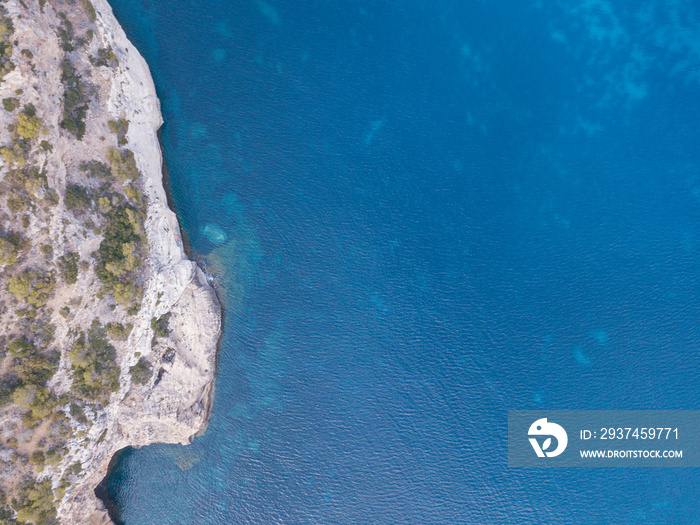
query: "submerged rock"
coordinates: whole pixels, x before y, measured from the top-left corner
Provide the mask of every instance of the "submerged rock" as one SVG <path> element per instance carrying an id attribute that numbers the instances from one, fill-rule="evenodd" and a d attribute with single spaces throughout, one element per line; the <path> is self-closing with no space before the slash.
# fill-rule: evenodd
<path id="1" fill-rule="evenodd" d="M 207 223 L 202 227 L 200 229 L 200 233 L 205 237 L 212 243 L 218 245 L 224 244 L 227 240 L 227 234 L 222 228 L 215 224 L 211 223 Z"/>

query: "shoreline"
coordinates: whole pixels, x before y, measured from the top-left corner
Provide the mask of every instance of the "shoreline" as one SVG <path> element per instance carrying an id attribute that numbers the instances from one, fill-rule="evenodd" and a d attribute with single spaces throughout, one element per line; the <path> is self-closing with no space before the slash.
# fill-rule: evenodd
<path id="1" fill-rule="evenodd" d="M 121 521 L 115 511 L 116 507 L 114 501 L 109 496 L 106 484 L 103 483 L 107 478 L 119 456 L 126 449 L 124 448 L 114 453 L 107 467 L 107 473 L 103 479 L 94 489 L 94 494 L 98 501 L 102 503 L 107 517 L 112 525 L 125 525 L 123 521 Z"/>
<path id="2" fill-rule="evenodd" d="M 161 154 L 162 162 L 162 182 L 166 197 L 166 202 L 169 209 L 177 215 L 170 185 L 169 173 L 167 168 L 167 164 L 165 160 L 165 151 L 162 140 L 162 126 L 158 128 L 157 133 L 158 143 Z M 188 259 L 196 261 L 197 256 L 192 248 L 188 235 L 178 220 L 177 222 L 181 240 L 183 244 L 183 248 L 185 255 Z"/>
<path id="3" fill-rule="evenodd" d="M 149 249 L 142 308 L 130 339 L 129 353 L 118 357 L 122 371 L 120 388 L 105 411 L 104 423 L 94 426 L 88 446 L 81 451 L 84 476 L 81 481 L 69 489 L 58 506 L 60 523 L 117 523 L 112 502 L 98 498 L 97 494 L 119 453 L 128 447 L 138 448 L 154 443 L 173 443 L 188 444 L 207 429 L 214 399 L 216 375 L 221 338 L 222 309 L 219 299 L 197 259 L 175 213 L 160 136 L 163 120 L 157 95 L 148 64 L 127 37 L 107 0 L 92 0 L 96 13 L 97 38 L 113 50 L 120 64 L 117 72 L 112 74 L 108 100 L 103 101 L 106 110 L 115 117 L 129 120 L 128 143 L 141 173 L 141 188 L 148 202 L 148 215 L 144 225 Z M 151 320 L 171 312 L 171 343 L 176 351 L 175 360 L 161 365 L 156 382 L 139 395 L 140 401 L 135 404 L 129 369 L 135 362 L 134 353 L 148 355 L 151 350 Z"/>
<path id="4" fill-rule="evenodd" d="M 179 220 L 177 222 L 186 258 L 197 264 L 206 277 L 209 284 L 215 295 L 220 309 L 221 329 L 216 345 L 214 376 L 208 395 L 207 412 L 204 425 L 201 430 L 193 436 L 198 437 L 205 433 L 211 416 L 211 411 L 213 407 L 218 373 L 218 359 L 223 337 L 223 327 L 226 312 L 221 301 L 217 288 L 211 281 L 205 265 L 202 264 L 203 259 L 192 247 L 187 233 L 183 228 Z M 162 133 L 162 125 L 157 131 L 158 143 L 160 148 L 162 161 L 162 182 L 166 197 L 167 206 L 177 217 L 177 213 L 171 191 L 169 174 L 165 157 L 165 151 L 161 137 Z M 110 470 L 108 467 L 108 475 Z"/>
<path id="5" fill-rule="evenodd" d="M 102 503 L 111 523 L 115 525 L 126 525 L 117 514 L 115 502 L 111 499 L 105 482 L 110 475 L 119 456 L 129 448 L 138 449 L 142 446 L 128 446 L 114 452 L 108 464 L 105 476 L 94 489 L 95 497 Z M 214 402 L 219 353 L 222 341 L 222 332 L 216 344 L 214 378 L 207 396 L 205 424 L 192 438 L 200 437 L 206 432 Z M 177 214 L 169 182 L 169 175 L 165 158 L 165 152 L 161 138 L 161 127 L 157 133 L 162 159 L 162 179 L 168 207 L 173 213 Z M 178 220 L 179 231 L 186 257 L 199 265 L 201 270 L 206 271 L 199 264 L 200 257 L 193 249 L 186 232 Z M 217 289 L 213 285 L 212 288 L 220 305 L 222 304 L 219 299 Z M 221 305 L 221 320 L 223 325 L 224 315 L 224 310 Z"/>

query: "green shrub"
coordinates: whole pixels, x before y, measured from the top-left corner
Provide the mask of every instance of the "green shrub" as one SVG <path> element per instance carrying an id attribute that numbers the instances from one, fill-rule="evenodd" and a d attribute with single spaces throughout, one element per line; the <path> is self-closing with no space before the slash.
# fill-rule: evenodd
<path id="1" fill-rule="evenodd" d="M 3 104 L 4 109 L 9 112 L 12 112 L 19 107 L 19 103 L 20 104 L 18 99 L 13 97 L 9 97 L 7 98 L 3 98 L 2 102 Z"/>
<path id="2" fill-rule="evenodd" d="M 133 316 L 137 315 L 141 308 L 140 302 L 135 304 L 132 304 L 127 310 L 127 314 Z"/>
<path id="3" fill-rule="evenodd" d="M 27 198 L 21 197 L 15 198 L 8 198 L 7 203 L 8 208 L 12 213 L 16 215 L 20 212 L 26 210 L 30 203 Z M 23 218 L 23 225 L 26 229 L 29 225 L 29 218 L 25 215 Z"/>
<path id="4" fill-rule="evenodd" d="M 125 145 L 129 142 L 126 137 L 129 127 L 129 121 L 123 118 L 122 118 L 117 121 L 113 120 L 108 121 L 108 124 L 111 131 L 117 135 L 118 143 L 119 146 Z"/>
<path id="5" fill-rule="evenodd" d="M 124 206 L 125 213 L 137 236 L 141 239 L 145 238 L 145 231 L 143 225 L 145 218 L 145 214 L 137 210 L 129 205 Z"/>
<path id="6" fill-rule="evenodd" d="M 139 233 L 143 231 L 142 220 L 142 215 L 128 205 L 121 205 L 107 212 L 107 224 L 104 231 L 104 238 L 98 250 L 98 262 L 95 269 L 97 275 L 103 284 L 106 291 L 111 292 L 116 300 L 125 307 L 135 302 L 141 302 L 142 291 L 133 274 L 140 266 L 141 258 L 138 252 L 138 247 L 141 240 Z"/>
<path id="7" fill-rule="evenodd" d="M 103 196 L 98 198 L 98 208 L 100 212 L 105 215 L 109 214 L 109 213 L 113 208 L 112 201 L 109 197 Z"/>
<path id="8" fill-rule="evenodd" d="M 21 385 L 21 381 L 16 375 L 12 374 L 6 374 L 0 378 L 0 408 L 7 406 L 12 400 L 12 396 L 15 390 Z"/>
<path id="9" fill-rule="evenodd" d="M 138 243 L 142 240 L 137 233 L 137 228 L 127 211 L 128 207 L 121 206 L 112 210 L 108 215 L 108 224 L 105 229 L 104 239 L 99 248 L 99 257 L 101 265 L 104 267 L 111 263 L 119 263 L 131 253 L 131 246 Z M 124 248 L 125 243 L 128 247 Z"/>
<path id="10" fill-rule="evenodd" d="M 51 448 L 46 452 L 45 457 L 45 463 L 50 466 L 55 466 L 59 464 L 64 455 L 64 449 L 60 448 Z"/>
<path id="11" fill-rule="evenodd" d="M 55 325 L 49 322 L 52 311 L 47 311 L 45 312 L 41 312 L 44 316 L 42 320 L 34 325 L 32 332 L 36 342 L 35 346 L 47 347 L 53 340 L 55 335 L 56 327 Z"/>
<path id="12" fill-rule="evenodd" d="M 105 265 L 106 270 L 112 274 L 115 278 L 120 278 L 132 271 L 136 268 L 139 261 L 135 252 L 137 246 L 133 243 L 121 243 L 121 249 L 122 255 L 120 259 L 110 262 Z"/>
<path id="13" fill-rule="evenodd" d="M 169 325 L 170 313 L 167 313 L 156 319 L 154 316 L 151 321 L 151 327 L 154 331 L 154 335 L 157 337 L 167 337 L 170 332 Z"/>
<path id="14" fill-rule="evenodd" d="M 89 59 L 92 64 L 96 67 L 100 66 L 109 67 L 115 67 L 119 65 L 119 62 L 110 45 L 110 47 L 98 49 L 97 56 L 90 56 Z"/>
<path id="15" fill-rule="evenodd" d="M 37 310 L 32 308 L 21 308 L 23 309 L 19 309 L 15 310 L 15 314 L 20 318 L 26 318 L 32 320 L 34 320 L 37 316 Z"/>
<path id="16" fill-rule="evenodd" d="M 88 16 L 90 20 L 93 24 L 96 20 L 96 12 L 94 7 L 91 1 L 89 0 L 80 0 L 82 5 Z"/>
<path id="17" fill-rule="evenodd" d="M 27 159 L 27 152 L 23 149 L 17 144 L 12 144 L 14 145 L 0 147 L 0 155 L 3 159 L 5 163 L 10 164 L 15 164 L 20 167 L 25 166 Z"/>
<path id="18" fill-rule="evenodd" d="M 15 525 L 18 523 L 14 517 L 14 513 L 11 509 L 7 507 L 7 501 L 6 496 L 3 491 L 0 497 L 0 525 Z"/>
<path id="19" fill-rule="evenodd" d="M 116 349 L 108 342 L 105 329 L 96 318 L 87 333 L 81 332 L 72 349 L 67 353 L 73 367 L 73 385 L 75 390 L 88 399 L 105 403 L 108 399 L 110 393 L 119 390 L 119 368 L 116 363 Z"/>
<path id="20" fill-rule="evenodd" d="M 4 233 L 4 236 L 0 237 L 0 265 L 5 266 L 9 266 L 17 262 L 20 252 L 27 248 L 27 241 L 18 233 L 11 231 Z"/>
<path id="21" fill-rule="evenodd" d="M 12 500 L 12 508 L 17 512 L 17 520 L 22 523 L 27 522 L 44 525 L 56 523 L 56 510 L 54 502 L 54 495 L 51 488 L 51 479 L 46 479 L 40 482 L 33 480 L 29 480 L 21 484 L 17 490 L 17 497 Z"/>
<path id="22" fill-rule="evenodd" d="M 64 198 L 64 201 L 67 209 L 72 210 L 83 210 L 88 208 L 92 205 L 92 200 L 87 191 L 86 188 L 76 184 L 72 184 L 67 186 Z"/>
<path id="23" fill-rule="evenodd" d="M 0 11 L 0 82 L 4 79 L 5 75 L 14 70 L 16 66 L 11 62 L 12 50 L 12 45 L 11 38 L 14 32 L 13 24 L 4 7 L 2 7 Z"/>
<path id="24" fill-rule="evenodd" d="M 33 419 L 38 420 L 48 417 L 58 404 L 57 398 L 50 393 L 45 387 L 32 384 L 27 384 L 18 388 L 12 395 L 14 401 L 21 410 L 26 411 L 30 411 Z"/>
<path id="25" fill-rule="evenodd" d="M 83 424 L 87 424 L 88 420 L 81 406 L 75 403 L 71 403 L 70 408 L 70 414 L 78 421 Z"/>
<path id="26" fill-rule="evenodd" d="M 39 273 L 35 271 L 27 269 L 20 274 L 10 278 L 8 284 L 8 290 L 19 299 L 23 300 L 28 304 L 39 308 L 45 305 L 51 294 L 55 285 L 55 279 L 51 273 Z"/>
<path id="27" fill-rule="evenodd" d="M 140 302 L 142 298 L 142 289 L 135 281 L 122 279 L 122 282 L 118 282 L 113 285 L 112 293 L 116 301 L 124 307 L 131 305 L 136 302 Z M 137 306 L 136 314 L 141 306 Z"/>
<path id="28" fill-rule="evenodd" d="M 53 147 L 48 141 L 44 140 L 42 140 L 40 144 L 40 147 L 45 151 L 52 151 Z"/>
<path id="29" fill-rule="evenodd" d="M 53 375 L 57 369 L 58 363 L 60 359 L 60 353 L 56 351 L 46 353 L 42 353 L 35 350 L 22 357 L 15 357 L 12 361 L 12 368 L 15 374 L 25 383 L 30 383 L 35 385 L 44 386 Z"/>
<path id="30" fill-rule="evenodd" d="M 141 192 L 136 188 L 130 185 L 124 186 L 124 192 L 127 198 L 139 205 L 143 203 L 143 198 Z"/>
<path id="31" fill-rule="evenodd" d="M 74 50 L 74 46 L 72 44 L 74 33 L 72 23 L 66 19 L 65 14 L 63 13 L 59 13 L 59 17 L 63 14 L 61 26 L 56 28 L 58 33 L 61 40 L 61 47 L 63 51 L 70 52 Z"/>
<path id="32" fill-rule="evenodd" d="M 7 203 L 8 209 L 15 215 L 27 208 L 27 200 L 21 197 L 16 198 L 8 198 Z"/>
<path id="33" fill-rule="evenodd" d="M 92 177 L 103 179 L 110 179 L 112 176 L 111 169 L 105 164 L 99 161 L 94 160 L 81 163 L 79 167 L 80 170 L 87 173 Z"/>
<path id="34" fill-rule="evenodd" d="M 25 180 L 24 187 L 28 194 L 32 196 L 36 197 L 43 184 L 43 180 L 39 178 L 29 178 Z"/>
<path id="35" fill-rule="evenodd" d="M 115 340 L 126 340 L 131 332 L 133 328 L 133 323 L 128 323 L 125 327 L 123 324 L 115 322 L 111 322 L 106 325 L 107 333 Z"/>
<path id="36" fill-rule="evenodd" d="M 145 357 L 141 357 L 135 366 L 130 367 L 130 371 L 131 377 L 133 382 L 140 385 L 145 385 L 150 381 L 152 374 L 152 369 Z"/>
<path id="37" fill-rule="evenodd" d="M 10 60 L 11 54 L 11 47 L 5 43 L 0 43 L 0 81 L 4 80 L 4 77 L 15 69 L 14 63 Z M 10 51 L 10 53 L 7 52 Z"/>
<path id="38" fill-rule="evenodd" d="M 113 175 L 120 181 L 135 180 L 139 178 L 140 174 L 136 165 L 134 154 L 132 151 L 127 149 L 123 151 L 121 151 L 116 148 L 110 148 L 107 154 L 108 159 L 111 163 L 111 170 Z"/>
<path id="39" fill-rule="evenodd" d="M 46 461 L 46 458 L 43 452 L 39 451 L 35 451 L 30 457 L 29 461 L 31 464 L 43 469 L 44 466 Z"/>
<path id="40" fill-rule="evenodd" d="M 84 93 L 83 86 L 74 68 L 68 59 L 64 59 L 61 63 L 62 76 L 61 79 L 65 86 L 63 105 L 63 118 L 60 124 L 62 128 L 76 136 L 77 140 L 82 140 L 85 132 L 85 125 L 84 121 L 88 110 L 87 102 Z"/>
<path id="41" fill-rule="evenodd" d="M 0 238 L 0 265 L 4 266 L 8 266 L 14 264 L 17 260 L 18 255 L 17 248 L 13 245 L 6 239 Z"/>
<path id="42" fill-rule="evenodd" d="M 23 339 L 15 339 L 7 345 L 7 351 L 12 355 L 22 357 L 26 356 L 26 355 L 35 351 L 34 346 L 30 343 Z"/>
<path id="43" fill-rule="evenodd" d="M 81 462 L 77 461 L 72 464 L 66 469 L 65 474 L 68 476 L 72 476 L 80 474 L 81 471 L 82 473 L 82 467 Z"/>
<path id="44" fill-rule="evenodd" d="M 13 36 L 14 30 L 12 19 L 8 17 L 7 12 L 3 6 L 0 12 L 0 41 L 7 41 Z"/>
<path id="45" fill-rule="evenodd" d="M 64 280 L 67 284 L 74 284 L 77 282 L 78 274 L 78 269 L 79 255 L 74 252 L 69 252 L 58 258 L 58 266 Z"/>
<path id="46" fill-rule="evenodd" d="M 20 136 L 26 139 L 30 139 L 38 137 L 41 127 L 41 120 L 35 115 L 30 115 L 26 112 L 22 112 L 18 114 L 17 131 Z"/>
<path id="47" fill-rule="evenodd" d="M 56 190 L 52 188 L 48 188 L 45 193 L 44 200 L 49 206 L 54 206 L 58 204 L 59 202 L 59 198 L 58 194 Z"/>

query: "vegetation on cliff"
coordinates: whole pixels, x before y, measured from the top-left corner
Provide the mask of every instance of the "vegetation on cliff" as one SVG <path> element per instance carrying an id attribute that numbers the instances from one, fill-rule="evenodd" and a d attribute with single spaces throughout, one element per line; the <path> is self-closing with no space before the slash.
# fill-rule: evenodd
<path id="1" fill-rule="evenodd" d="M 147 384 L 153 376 L 151 360 L 142 355 L 132 367 L 119 362 L 117 347 L 126 345 L 141 307 L 148 245 L 144 228 L 147 202 L 140 189 L 141 177 L 134 153 L 129 148 L 129 120 L 106 112 L 104 94 L 99 86 L 100 70 L 119 68 L 119 61 L 111 47 L 102 47 L 94 38 L 96 14 L 90 0 L 25 0 L 11 7 L 0 4 L 0 159 L 0 418 L 3 422 L 0 438 L 0 467 L 0 523 L 48 524 L 56 521 L 56 504 L 81 472 L 80 462 L 67 464 L 69 448 L 85 439 L 126 373 L 137 386 Z M 23 24 L 41 24 L 55 45 L 47 46 L 30 31 L 19 31 Z M 167 334 L 167 316 L 152 325 L 157 338 Z M 52 49 L 60 51 L 55 57 L 46 56 Z M 61 79 L 53 86 L 50 79 Z"/>

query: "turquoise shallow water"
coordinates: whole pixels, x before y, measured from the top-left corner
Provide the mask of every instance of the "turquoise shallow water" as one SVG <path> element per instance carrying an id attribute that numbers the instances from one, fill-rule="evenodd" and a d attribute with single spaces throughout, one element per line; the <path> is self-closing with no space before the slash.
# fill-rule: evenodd
<path id="1" fill-rule="evenodd" d="M 518 470 L 506 466 L 507 409 L 698 409 L 699 330 L 700 162 L 697 144 L 700 14 L 693 3 L 679 1 L 429 2 L 211 1 L 111 0 L 118 17 L 151 66 L 164 110 L 163 141 L 177 213 L 194 247 L 217 277 L 226 311 L 214 410 L 208 432 L 188 447 L 158 445 L 120 454 L 106 485 L 125 524 L 334 523 L 697 523 L 699 477 L 695 469 L 596 469 Z"/>

